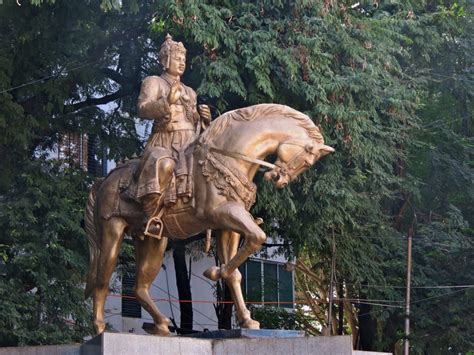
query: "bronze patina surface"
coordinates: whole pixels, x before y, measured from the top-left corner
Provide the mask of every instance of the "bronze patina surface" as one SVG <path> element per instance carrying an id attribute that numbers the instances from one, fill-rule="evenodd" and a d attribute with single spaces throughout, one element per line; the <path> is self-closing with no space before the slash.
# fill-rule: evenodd
<path id="1" fill-rule="evenodd" d="M 187 238 L 208 229 L 222 230 L 217 240 L 218 255 L 221 263 L 221 267 L 210 267 L 204 275 L 212 280 L 224 279 L 230 290 L 236 306 L 238 320 L 242 328 L 259 329 L 259 323 L 252 319 L 243 299 L 238 268 L 252 254 L 259 250 L 266 239 L 265 233 L 258 225 L 261 221 L 248 213 L 255 200 L 256 188 L 252 181 L 259 167 L 263 165 L 270 169 L 263 175 L 277 187 L 284 187 L 326 154 L 335 150 L 324 144 L 323 136 L 309 117 L 287 106 L 275 104 L 261 104 L 228 112 L 215 119 L 204 132 L 200 133 L 200 120 L 209 121 L 208 107 L 198 116 L 195 106 L 195 92 L 179 84 L 180 95 L 188 95 L 188 101 L 181 101 L 181 108 L 173 107 L 178 101 L 173 98 L 173 83 L 163 83 L 157 76 L 145 79 L 139 101 L 140 114 L 155 121 L 155 128 L 141 161 L 129 161 L 116 168 L 103 180 L 96 183 L 91 190 L 86 208 L 85 222 L 90 248 L 90 265 L 85 296 L 93 296 L 93 321 L 97 334 L 105 330 L 104 309 L 110 278 L 115 267 L 121 244 L 126 232 L 133 237 L 136 251 L 136 270 L 135 293 L 137 298 L 153 318 L 155 326 L 150 332 L 159 335 L 169 335 L 168 320 L 158 309 L 149 294 L 149 288 L 160 270 L 168 238 Z M 144 236 L 146 220 L 154 216 L 145 210 L 150 207 L 157 216 L 159 235 Z M 146 169 L 155 172 L 150 179 L 142 179 Z M 274 164 L 263 161 L 269 155 L 277 156 Z M 238 249 L 240 234 L 246 239 L 242 247 Z M 173 67 L 173 59 L 168 52 L 169 68 Z M 184 65 L 178 63 L 178 69 L 184 71 Z M 146 195 L 152 195 L 152 199 L 144 200 Z M 139 196 L 140 186 L 145 193 Z M 178 132 L 177 127 L 187 132 Z M 187 171 L 181 175 L 180 169 Z"/>
<path id="2" fill-rule="evenodd" d="M 147 76 L 143 81 L 138 101 L 138 113 L 141 118 L 154 121 L 152 133 L 147 144 L 137 173 L 138 179 L 136 188 L 130 194 L 140 201 L 149 220 L 144 235 L 160 238 L 163 228 L 161 217 L 163 204 L 175 204 L 178 197 L 192 197 L 192 177 L 190 171 L 192 161 L 184 156 L 185 152 L 182 148 L 192 142 L 196 137 L 209 123 L 211 119 L 210 111 L 208 105 L 196 105 L 197 99 L 195 91 L 182 83 L 180 79 L 185 70 L 186 64 L 186 49 L 182 43 L 173 41 L 169 33 L 159 51 L 159 57 L 164 73 L 160 76 Z"/>

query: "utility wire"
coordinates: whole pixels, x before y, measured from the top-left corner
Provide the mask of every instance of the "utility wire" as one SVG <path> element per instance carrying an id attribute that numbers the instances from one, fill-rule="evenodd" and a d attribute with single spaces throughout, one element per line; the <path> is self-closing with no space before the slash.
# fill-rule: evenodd
<path id="1" fill-rule="evenodd" d="M 170 298 L 166 299 L 153 299 L 153 301 L 167 301 L 169 304 L 171 309 L 172 317 L 176 322 L 176 320 L 174 316 L 174 314 L 172 310 L 172 307 L 176 308 L 177 310 L 181 311 L 180 308 L 173 303 L 173 302 L 177 301 Z M 213 322 L 215 321 L 204 314 L 193 308 L 193 311 L 195 311 L 203 316 L 209 320 Z M 167 296 L 170 297 L 171 297 L 170 293 L 166 291 L 157 285 L 151 284 L 163 292 L 169 295 Z M 198 325 L 202 326 L 202 325 L 196 322 Z M 193 323 L 195 322 L 193 318 Z"/>
<path id="2" fill-rule="evenodd" d="M 474 82 L 474 80 L 471 79 L 466 77 L 463 78 L 462 76 L 468 74 L 460 74 L 446 75 L 435 73 L 431 73 L 428 75 L 442 77 L 444 78 L 458 80 L 473 82 Z"/>
<path id="3" fill-rule="evenodd" d="M 207 326 L 214 326 L 217 324 L 215 323 L 211 324 L 207 323 L 199 323 L 195 321 L 193 321 L 193 325 L 197 325 L 203 328 L 205 328 Z M 152 318 L 144 317 L 143 317 L 140 319 L 154 321 Z"/>
<path id="4" fill-rule="evenodd" d="M 472 116 L 470 113 L 469 115 L 461 116 L 462 117 L 457 117 L 447 121 L 443 121 L 443 119 L 439 119 L 435 121 L 427 123 L 427 124 L 421 126 L 421 128 L 436 127 L 441 128 L 442 125 L 444 125 L 460 120 L 471 117 Z"/>
<path id="5" fill-rule="evenodd" d="M 207 279 L 196 274 L 192 272 L 191 271 L 191 275 L 197 278 L 211 286 L 213 286 L 213 283 L 212 283 Z"/>
<path id="6" fill-rule="evenodd" d="M 167 291 L 168 297 L 171 297 L 170 292 L 168 277 L 167 269 L 168 268 L 164 267 L 163 268 L 165 272 L 166 283 L 167 287 Z M 170 301 L 169 303 L 171 315 L 173 318 L 174 320 L 175 318 L 173 310 L 172 305 L 172 303 Z M 158 286 L 157 286 L 152 283 L 152 285 L 153 285 L 158 288 Z"/>
<path id="7" fill-rule="evenodd" d="M 171 304 L 177 308 L 172 302 L 183 302 L 202 303 L 211 303 L 214 301 L 208 302 L 210 301 L 198 300 L 181 300 L 177 298 L 171 299 L 173 298 L 170 298 L 166 299 L 154 299 L 154 301 L 168 301 L 171 307 Z M 215 320 L 209 317 L 205 314 L 196 309 L 192 308 L 194 309 L 192 310 L 201 315 L 209 320 L 213 322 L 215 322 Z M 164 289 L 157 285 L 153 284 L 152 284 L 154 287 L 160 290 L 168 295 L 168 297 L 172 297 L 172 296 L 169 291 L 164 290 Z M 173 317 L 174 319 L 174 315 L 172 315 Z"/>
<path id="8" fill-rule="evenodd" d="M 466 288 L 461 289 L 449 292 L 447 292 L 441 295 L 438 295 L 424 298 L 411 302 L 413 304 L 423 302 L 430 300 L 435 299 L 449 295 L 456 293 L 463 292 L 470 288 L 474 287 L 474 284 L 473 286 Z"/>
<path id="9" fill-rule="evenodd" d="M 349 302 L 359 304 L 367 304 L 382 305 L 393 306 L 402 307 L 398 306 L 405 301 L 374 299 L 345 298 L 334 298 L 333 301 L 336 302 Z M 153 299 L 153 301 L 158 302 L 196 303 L 219 304 L 234 304 L 234 301 L 201 300 L 183 300 L 176 298 L 161 298 L 159 299 Z M 245 301 L 246 304 L 267 305 L 289 304 L 302 305 L 307 305 L 307 302 L 299 301 Z M 117 297 L 122 298 L 137 299 L 133 296 L 126 296 L 118 294 L 110 294 L 109 297 Z M 316 299 L 311 302 L 322 304 L 327 304 L 330 302 L 327 300 L 320 299 Z M 215 321 L 199 311 L 195 310 L 198 313 L 202 315 L 212 321 Z M 166 293 L 166 291 L 159 286 L 153 285 L 157 288 Z"/>
<path id="10" fill-rule="evenodd" d="M 474 283 L 473 285 L 442 285 L 422 286 L 411 286 L 411 288 L 416 289 L 440 289 L 461 288 L 467 288 L 474 287 Z M 357 285 L 358 286 L 370 288 L 386 288 L 405 289 L 406 287 L 407 286 L 383 285 Z M 357 284 L 345 284 L 348 285 L 355 285 Z"/>
<path id="11" fill-rule="evenodd" d="M 394 239 L 405 240 L 408 238 L 405 236 L 370 236 L 358 235 L 354 235 L 349 237 L 350 238 L 372 239 L 383 240 L 390 239 Z M 413 237 L 418 241 L 429 241 L 433 242 L 438 240 L 445 241 L 458 241 L 458 240 L 450 238 L 440 237 L 434 237 L 430 236 L 419 235 Z"/>
<path id="12" fill-rule="evenodd" d="M 74 71 L 78 70 L 83 68 L 97 63 L 102 61 L 103 60 L 98 60 L 98 61 L 87 63 L 67 70 L 68 69 L 65 68 L 58 73 L 47 76 L 40 79 L 38 79 L 13 87 L 0 91 L 0 94 L 6 93 L 20 88 L 24 87 L 53 78 L 57 77 L 63 74 L 64 70 L 66 69 L 68 73 Z"/>

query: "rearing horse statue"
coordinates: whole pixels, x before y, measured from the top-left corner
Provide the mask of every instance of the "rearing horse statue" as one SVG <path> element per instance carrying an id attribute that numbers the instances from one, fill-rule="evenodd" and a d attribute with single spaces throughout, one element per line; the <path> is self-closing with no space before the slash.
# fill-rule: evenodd
<path id="1" fill-rule="evenodd" d="M 203 274 L 211 280 L 224 279 L 231 292 L 236 307 L 237 317 L 241 327 L 259 329 L 259 323 L 252 319 L 243 299 L 238 268 L 249 256 L 259 250 L 266 239 L 266 235 L 249 212 L 255 200 L 256 188 L 252 181 L 259 167 L 263 165 L 271 169 L 264 174 L 265 179 L 272 181 L 276 187 L 282 188 L 325 155 L 335 150 L 324 144 L 324 140 L 319 130 L 307 116 L 289 107 L 275 104 L 262 104 L 228 112 L 218 117 L 200 137 L 186 149 L 191 160 L 194 189 L 193 199 L 186 201 L 179 199 L 175 205 L 164 207 L 162 218 L 164 227 L 162 239 L 143 237 L 144 215 L 139 204 L 125 200 L 120 192 L 121 185 L 130 175 L 131 168 L 136 162 L 131 161 L 115 169 L 102 181 L 95 184 L 91 190 L 86 208 L 85 223 L 90 249 L 90 266 L 86 288 L 86 297 L 93 296 L 93 322 L 97 334 L 105 331 L 104 307 L 111 275 L 115 267 L 121 244 L 126 233 L 133 237 L 136 251 L 136 277 L 134 290 L 137 298 L 154 319 L 154 328 L 148 332 L 158 335 L 169 335 L 169 320 L 159 311 L 149 294 L 149 288 L 160 270 L 168 238 L 184 239 L 208 229 L 221 230 L 217 245 L 221 267 L 212 266 Z M 268 155 L 276 155 L 274 164 L 263 161 Z M 239 235 L 246 237 L 243 246 L 238 250 Z"/>

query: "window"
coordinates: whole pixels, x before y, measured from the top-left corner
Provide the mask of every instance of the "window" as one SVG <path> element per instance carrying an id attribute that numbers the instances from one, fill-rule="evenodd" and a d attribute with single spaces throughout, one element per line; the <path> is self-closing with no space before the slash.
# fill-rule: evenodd
<path id="1" fill-rule="evenodd" d="M 276 302 L 270 305 L 288 308 L 293 308 L 293 274 L 285 269 L 284 265 L 279 263 L 257 260 L 248 260 L 245 264 L 241 265 L 239 269 L 242 274 L 242 288 L 245 300 L 250 302 L 254 301 L 259 302 Z"/>
<path id="2" fill-rule="evenodd" d="M 124 271 L 122 278 L 122 297 L 122 313 L 123 318 L 124 317 L 142 318 L 141 306 L 139 302 L 136 298 L 130 298 L 135 296 L 133 289 L 135 281 L 135 269 L 129 269 Z"/>

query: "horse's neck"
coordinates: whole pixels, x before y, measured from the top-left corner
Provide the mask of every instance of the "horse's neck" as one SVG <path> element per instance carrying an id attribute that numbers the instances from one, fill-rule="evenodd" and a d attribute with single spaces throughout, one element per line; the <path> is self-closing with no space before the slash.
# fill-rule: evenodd
<path id="1" fill-rule="evenodd" d="M 235 151 L 258 158 L 264 158 L 269 154 L 273 154 L 280 143 L 292 138 L 300 137 L 305 133 L 303 129 L 297 125 L 293 119 L 282 117 L 268 117 L 249 122 L 241 122 L 235 129 L 233 134 L 236 138 L 232 141 L 226 141 L 226 145 L 232 144 Z"/>
<path id="2" fill-rule="evenodd" d="M 234 126 L 215 142 L 216 147 L 226 150 L 238 153 L 254 158 L 263 160 L 269 155 L 275 153 L 280 143 L 289 139 L 305 134 L 303 129 L 295 124 L 294 120 L 283 117 L 268 117 L 254 120 L 255 121 L 234 122 Z M 237 160 L 233 163 L 239 166 L 237 167 L 251 178 L 252 180 L 258 166 L 254 164 L 241 160 Z"/>

